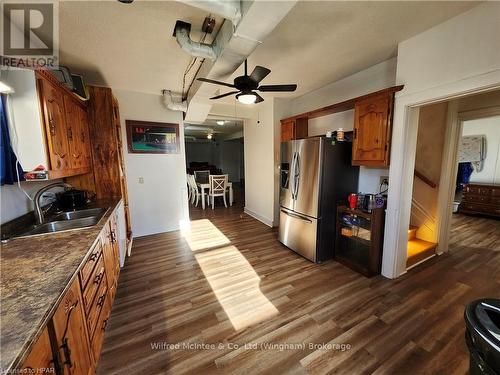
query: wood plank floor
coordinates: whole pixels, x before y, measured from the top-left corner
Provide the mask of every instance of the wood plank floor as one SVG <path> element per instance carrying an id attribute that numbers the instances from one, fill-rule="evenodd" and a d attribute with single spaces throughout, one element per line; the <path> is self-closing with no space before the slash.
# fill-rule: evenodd
<path id="1" fill-rule="evenodd" d="M 413 269 L 395 281 L 378 276 L 369 280 L 335 262 L 315 265 L 288 250 L 276 240 L 277 232 L 242 213 L 241 196 L 238 204 L 228 209 L 192 210 L 193 225 L 180 231 L 135 239 L 131 257 L 122 271 L 98 370 L 99 374 L 318 374 L 334 373 L 353 374 L 366 373 L 389 374 L 444 374 L 467 373 L 469 360 L 464 340 L 463 310 L 466 303 L 480 297 L 500 297 L 500 221 L 454 216 L 451 252 L 435 258 Z M 185 347 L 166 350 L 165 345 L 183 343 Z M 285 348 L 279 344 L 304 344 L 304 347 Z M 261 349 L 265 344 L 278 344 L 271 350 Z M 202 344 L 214 344 L 216 349 L 203 349 Z M 331 349 L 319 346 L 328 343 Z"/>

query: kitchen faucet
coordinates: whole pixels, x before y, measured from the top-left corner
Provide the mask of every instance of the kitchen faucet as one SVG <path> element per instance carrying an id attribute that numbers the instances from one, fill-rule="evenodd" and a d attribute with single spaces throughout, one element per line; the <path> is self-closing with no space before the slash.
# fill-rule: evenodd
<path id="1" fill-rule="evenodd" d="M 38 225 L 42 224 L 44 221 L 44 213 L 41 207 L 41 198 L 44 193 L 53 188 L 56 187 L 72 188 L 72 186 L 66 183 L 62 182 L 57 182 L 50 184 L 43 187 L 36 192 L 34 199 L 34 204 L 35 208 L 34 211 L 36 223 Z"/>

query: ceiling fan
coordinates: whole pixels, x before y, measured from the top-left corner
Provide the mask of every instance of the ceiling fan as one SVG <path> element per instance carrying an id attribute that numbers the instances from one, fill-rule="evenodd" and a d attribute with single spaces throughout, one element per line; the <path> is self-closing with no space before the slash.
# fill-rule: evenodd
<path id="1" fill-rule="evenodd" d="M 271 71 L 270 69 L 257 65 L 249 76 L 247 72 L 247 60 L 244 61 L 244 75 L 236 77 L 233 84 L 227 83 L 206 78 L 198 78 L 199 81 L 220 85 L 236 89 L 238 91 L 232 91 L 227 93 L 212 97 L 209 99 L 219 99 L 231 95 L 236 94 L 236 99 L 243 104 L 259 103 L 265 100 L 255 91 L 266 92 L 292 92 L 296 90 L 297 84 L 268 85 L 258 85 Z"/>

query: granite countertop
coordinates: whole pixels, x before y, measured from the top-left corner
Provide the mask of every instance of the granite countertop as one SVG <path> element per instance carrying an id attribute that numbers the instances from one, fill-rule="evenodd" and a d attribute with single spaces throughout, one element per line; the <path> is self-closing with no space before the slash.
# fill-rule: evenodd
<path id="1" fill-rule="evenodd" d="M 15 238 L 0 246 L 0 326 L 1 336 L 0 359 L 0 374 L 7 373 L 21 363 L 49 320 L 63 295 L 69 285 L 77 275 L 95 242 L 108 219 L 118 206 L 120 199 L 110 199 L 93 201 L 92 206 L 99 207 L 110 207 L 97 224 L 93 227 L 24 238 Z"/>

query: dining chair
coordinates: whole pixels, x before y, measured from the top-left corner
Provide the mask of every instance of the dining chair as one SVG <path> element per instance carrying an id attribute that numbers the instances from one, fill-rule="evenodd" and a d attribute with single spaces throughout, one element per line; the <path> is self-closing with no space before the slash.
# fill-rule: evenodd
<path id="1" fill-rule="evenodd" d="M 226 197 L 227 184 L 228 180 L 228 174 L 224 175 L 210 175 L 209 178 L 210 189 L 209 190 L 209 196 L 211 201 L 212 209 L 214 209 L 214 203 L 215 197 L 223 197 L 223 201 L 226 208 L 227 208 Z"/>
<path id="2" fill-rule="evenodd" d="M 200 188 L 198 187 L 194 177 L 193 175 L 188 175 L 188 182 L 190 186 L 191 192 L 191 204 L 193 204 L 197 207 L 199 200 L 201 196 Z M 208 201 L 208 195 L 207 197 L 207 203 Z"/>
<path id="3" fill-rule="evenodd" d="M 188 174 L 186 175 L 187 179 L 187 183 L 188 197 L 188 201 L 192 201 L 193 191 L 190 180 L 190 174 Z"/>
<path id="4" fill-rule="evenodd" d="M 209 183 L 210 170 L 202 170 L 200 171 L 194 171 L 194 176 L 195 182 L 200 183 Z"/>

